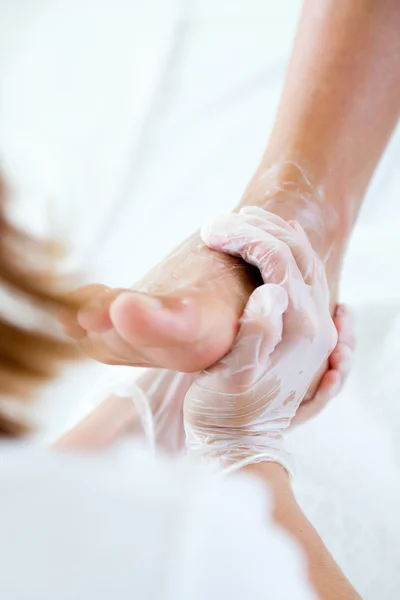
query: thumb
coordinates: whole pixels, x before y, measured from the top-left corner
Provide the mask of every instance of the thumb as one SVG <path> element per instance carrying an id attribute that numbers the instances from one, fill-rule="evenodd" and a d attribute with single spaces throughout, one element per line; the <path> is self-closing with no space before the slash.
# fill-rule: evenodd
<path id="1" fill-rule="evenodd" d="M 193 386 L 199 390 L 208 391 L 212 393 L 241 394 L 248 392 L 269 368 L 271 354 L 282 339 L 283 331 L 283 314 L 288 306 L 288 296 L 283 287 L 275 284 L 264 284 L 255 290 L 252 294 L 240 321 L 240 330 L 231 351 L 218 363 L 200 374 Z"/>

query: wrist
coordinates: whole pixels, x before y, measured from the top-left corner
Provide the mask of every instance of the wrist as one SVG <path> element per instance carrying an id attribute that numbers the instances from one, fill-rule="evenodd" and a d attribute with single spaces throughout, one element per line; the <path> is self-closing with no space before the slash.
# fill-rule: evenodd
<path id="1" fill-rule="evenodd" d="M 241 200 L 240 207 L 248 205 L 258 206 L 280 216 L 285 220 L 297 220 L 304 229 L 316 253 L 324 263 L 331 293 L 332 307 L 336 304 L 338 281 L 342 262 L 355 216 L 350 214 L 353 202 L 347 197 L 334 196 L 332 190 L 321 180 L 314 182 L 311 173 L 306 172 L 299 163 L 291 161 L 283 161 L 274 165 L 263 161 L 250 182 Z"/>
<path id="2" fill-rule="evenodd" d="M 274 462 L 267 462 L 263 462 L 246 465 L 240 471 L 248 474 L 260 480 L 267 485 L 272 495 L 276 511 L 278 505 L 280 505 L 284 499 L 293 501 L 294 497 L 291 485 L 291 481 L 289 473 L 281 464 Z"/>
<path id="3" fill-rule="evenodd" d="M 321 258 L 330 253 L 330 249 L 333 243 L 341 247 L 346 243 L 354 223 L 354 219 L 350 212 L 352 201 L 337 190 L 332 190 L 322 178 L 313 178 L 312 171 L 305 169 L 301 163 L 290 160 L 285 160 L 281 162 L 272 163 L 263 161 L 250 182 L 241 201 L 240 206 L 255 205 L 275 213 L 287 220 L 296 220 L 304 227 L 312 242 L 315 250 Z"/>

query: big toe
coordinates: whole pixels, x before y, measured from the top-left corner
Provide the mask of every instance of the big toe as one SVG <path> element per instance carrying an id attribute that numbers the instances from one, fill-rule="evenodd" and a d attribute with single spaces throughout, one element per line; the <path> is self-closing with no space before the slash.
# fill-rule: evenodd
<path id="1" fill-rule="evenodd" d="M 149 362 L 158 366 L 184 372 L 194 372 L 206 368 L 221 358 L 230 348 L 237 332 L 237 317 L 225 302 L 197 292 L 183 295 L 176 293 L 172 295 L 152 295 L 131 291 L 124 291 L 114 300 L 110 308 L 110 319 L 116 331 L 133 348 L 140 351 Z"/>

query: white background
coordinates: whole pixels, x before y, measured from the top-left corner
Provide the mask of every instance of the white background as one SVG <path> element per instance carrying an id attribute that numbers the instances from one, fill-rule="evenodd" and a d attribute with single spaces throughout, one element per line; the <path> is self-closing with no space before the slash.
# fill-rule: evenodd
<path id="1" fill-rule="evenodd" d="M 225 2 L 221 1 L 148 0 L 145 4 L 127 0 L 18 0 L 2 0 L 0 11 L 0 147 L 2 167 L 14 189 L 13 211 L 29 230 L 62 238 L 71 251 L 65 268 L 80 272 L 85 281 L 97 280 L 112 285 L 130 285 L 208 217 L 235 206 L 260 157 L 272 125 L 301 3 L 297 0 Z M 354 306 L 358 317 L 358 351 L 355 372 L 346 392 L 321 418 L 294 434 L 292 442 L 300 456 L 299 496 L 336 554 L 370 598 L 394 598 L 398 534 L 400 528 L 396 505 L 399 451 L 400 399 L 400 235 L 400 136 L 397 130 L 378 169 L 350 245 L 343 278 L 342 299 Z M 82 398 L 106 368 L 97 364 L 70 370 L 61 382 L 47 391 L 36 413 L 47 434 L 54 435 L 86 409 Z M 361 552 L 356 542 L 363 540 Z"/>

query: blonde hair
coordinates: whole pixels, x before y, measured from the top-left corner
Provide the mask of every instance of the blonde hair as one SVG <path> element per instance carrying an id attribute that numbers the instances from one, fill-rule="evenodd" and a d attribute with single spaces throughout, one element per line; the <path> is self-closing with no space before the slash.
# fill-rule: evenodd
<path id="1" fill-rule="evenodd" d="M 54 251 L 55 245 L 33 239 L 12 225 L 6 218 L 6 186 L 0 178 L 0 288 L 10 293 L 13 297 L 25 300 L 39 313 L 44 311 L 48 315 L 52 315 L 58 309 L 76 312 L 77 308 L 66 293 L 60 292 L 61 284 L 60 278 L 42 267 Z M 79 356 L 73 344 L 60 338 L 55 331 L 51 333 L 24 327 L 21 323 L 6 317 L 0 309 L 0 397 L 6 397 L 14 402 L 26 401 L 36 395 L 39 385 L 55 376 L 61 363 Z M 19 437 L 29 430 L 26 425 L 11 417 L 0 406 L 0 437 Z"/>

